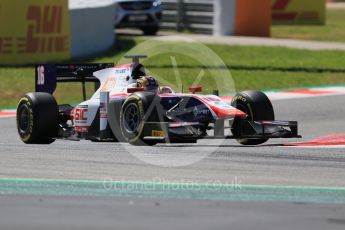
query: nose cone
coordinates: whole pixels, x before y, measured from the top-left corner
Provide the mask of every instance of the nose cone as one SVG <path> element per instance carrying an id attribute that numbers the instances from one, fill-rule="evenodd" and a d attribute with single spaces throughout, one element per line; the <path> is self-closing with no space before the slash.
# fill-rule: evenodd
<path id="1" fill-rule="evenodd" d="M 220 119 L 235 118 L 235 117 L 246 118 L 247 114 L 240 110 L 230 105 L 227 101 L 222 99 L 217 96 L 213 95 L 209 95 L 203 96 L 199 95 L 199 99 L 210 107 L 219 120 Z"/>
<path id="2" fill-rule="evenodd" d="M 213 110 L 216 114 L 219 119 L 233 118 L 238 117 L 242 118 L 246 118 L 247 114 L 242 111 L 235 108 L 229 108 L 225 109 L 219 108 L 213 108 Z"/>

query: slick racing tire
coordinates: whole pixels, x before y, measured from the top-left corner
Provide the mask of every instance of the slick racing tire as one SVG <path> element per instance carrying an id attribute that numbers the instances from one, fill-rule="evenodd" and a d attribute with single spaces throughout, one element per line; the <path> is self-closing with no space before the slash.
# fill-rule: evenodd
<path id="1" fill-rule="evenodd" d="M 122 135 L 125 141 L 133 145 L 142 146 L 147 146 L 145 145 L 152 146 L 158 143 L 154 141 L 143 140 L 144 136 L 143 136 L 145 121 L 149 120 L 154 114 L 146 114 L 147 110 L 153 101 L 152 95 L 147 96 L 147 95 L 140 93 L 136 93 L 129 96 L 126 100 L 122 106 L 120 114 L 120 127 Z"/>
<path id="2" fill-rule="evenodd" d="M 236 94 L 232 100 L 231 105 L 236 108 L 244 112 L 248 115 L 246 120 L 251 121 L 255 121 L 274 120 L 275 117 L 273 107 L 269 99 L 263 92 L 257 91 L 246 91 Z M 258 145 L 264 143 L 269 139 L 266 138 L 259 139 L 237 139 L 238 142 L 243 145 Z M 231 129 L 234 136 L 239 136 L 240 132 L 239 128 L 242 118 L 235 118 Z"/>
<path id="3" fill-rule="evenodd" d="M 17 130 L 21 140 L 25 143 L 30 144 L 49 144 L 55 141 L 54 137 L 58 136 L 57 135 L 58 129 L 58 106 L 53 96 L 47 93 L 36 92 L 38 93 L 29 93 L 23 96 L 20 100 L 17 109 L 16 119 L 17 123 Z"/>

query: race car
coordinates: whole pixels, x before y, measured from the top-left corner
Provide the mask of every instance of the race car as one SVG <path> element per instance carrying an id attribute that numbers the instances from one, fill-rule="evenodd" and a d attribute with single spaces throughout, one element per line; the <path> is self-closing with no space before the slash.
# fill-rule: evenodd
<path id="1" fill-rule="evenodd" d="M 298 130 L 296 121 L 275 121 L 274 111 L 271 102 L 263 92 L 257 91 L 248 91 L 240 92 L 234 95 L 230 103 L 217 95 L 202 95 L 202 86 L 189 86 L 189 93 L 178 93 L 168 86 L 160 86 L 155 77 L 146 75 L 144 67 L 140 62 L 140 58 L 146 58 L 143 55 L 126 56 L 132 59 L 132 63 L 116 66 L 109 63 L 95 64 L 61 65 L 45 64 L 35 66 L 35 92 L 25 94 L 20 100 L 17 109 L 17 129 L 22 142 L 29 144 L 49 144 L 57 139 L 76 140 L 127 142 L 134 145 L 154 145 L 158 143 L 195 143 L 200 139 L 235 139 L 242 145 L 258 145 L 264 143 L 271 138 L 299 138 Z M 58 82 L 82 82 L 84 101 L 76 105 L 63 104 L 58 105 L 53 95 Z M 86 100 L 85 82 L 95 82 L 97 89 L 90 99 Z"/>

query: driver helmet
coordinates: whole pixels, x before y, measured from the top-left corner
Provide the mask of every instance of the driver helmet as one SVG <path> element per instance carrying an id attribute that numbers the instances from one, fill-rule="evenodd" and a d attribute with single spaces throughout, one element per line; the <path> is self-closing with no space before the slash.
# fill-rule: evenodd
<path id="1" fill-rule="evenodd" d="M 150 76 L 147 76 L 143 77 L 137 80 L 137 87 L 142 87 L 146 90 L 157 90 L 159 85 L 158 84 L 157 80 L 154 77 Z"/>

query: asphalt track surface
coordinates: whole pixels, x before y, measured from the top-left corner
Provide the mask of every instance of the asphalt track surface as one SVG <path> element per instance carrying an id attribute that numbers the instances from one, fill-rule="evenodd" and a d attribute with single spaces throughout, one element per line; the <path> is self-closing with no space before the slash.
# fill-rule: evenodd
<path id="1" fill-rule="evenodd" d="M 198 145 L 176 145 L 139 148 L 117 143 L 94 143 L 86 141 L 76 142 L 59 140 L 50 145 L 23 145 L 17 137 L 14 118 L 0 118 L 0 178 L 13 178 L 8 182 L 0 184 L 0 229 L 111 229 L 122 228 L 173 229 L 177 228 L 200 229 L 344 229 L 345 225 L 345 178 L 345 147 L 325 148 L 284 147 L 275 145 L 287 142 L 309 140 L 324 135 L 345 133 L 345 96 L 326 96 L 314 98 L 273 101 L 277 119 L 298 120 L 303 140 L 274 140 L 263 146 L 257 147 L 244 147 L 231 140 L 227 140 L 219 146 L 216 141 L 200 141 Z M 198 196 L 200 191 L 188 192 L 179 190 L 174 194 L 154 194 L 134 193 L 129 196 L 122 196 L 116 189 L 112 195 L 96 192 L 92 186 L 86 190 L 79 184 L 84 180 L 97 181 L 121 181 L 125 184 L 129 181 L 140 181 L 144 183 L 172 184 L 185 183 L 201 184 L 216 183 L 231 185 L 235 183 L 244 188 L 231 200 L 221 192 L 218 199 L 213 192 L 202 197 Z M 170 166 L 187 161 L 181 152 L 185 152 L 190 156 L 187 160 L 201 159 L 193 164 L 177 167 Z M 45 181 L 43 187 L 33 179 L 46 179 L 59 180 L 52 185 Z M 16 178 L 30 179 L 24 183 L 13 189 L 13 184 Z M 63 185 L 64 181 L 78 180 L 76 187 Z M 62 194 L 49 193 L 53 187 L 62 187 Z M 255 195 L 259 189 L 258 185 L 271 186 L 262 189 L 259 195 Z M 160 165 L 150 164 L 144 161 L 153 162 Z M 153 161 L 159 157 L 159 162 Z"/>

